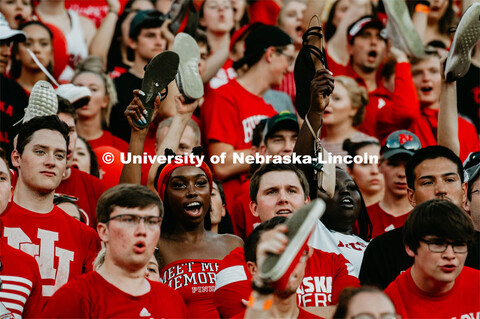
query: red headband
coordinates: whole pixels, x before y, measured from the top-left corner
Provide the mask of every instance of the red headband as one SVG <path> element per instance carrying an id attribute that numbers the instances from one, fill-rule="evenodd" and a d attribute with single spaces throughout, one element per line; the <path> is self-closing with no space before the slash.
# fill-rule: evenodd
<path id="1" fill-rule="evenodd" d="M 199 164 L 191 162 L 187 156 L 183 158 L 184 163 L 177 163 L 175 162 L 167 164 L 162 170 L 159 177 L 157 184 L 157 190 L 160 197 L 163 202 L 164 200 L 168 183 L 170 177 L 174 170 L 180 167 L 187 166 L 195 166 Z M 212 173 L 210 169 L 206 163 L 202 161 L 201 165 L 199 168 L 203 170 L 207 176 L 211 191 L 213 188 L 213 177 Z"/>

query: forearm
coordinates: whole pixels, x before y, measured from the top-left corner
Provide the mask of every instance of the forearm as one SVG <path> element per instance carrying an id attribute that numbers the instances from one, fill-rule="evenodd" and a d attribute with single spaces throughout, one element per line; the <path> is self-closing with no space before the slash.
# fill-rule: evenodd
<path id="1" fill-rule="evenodd" d="M 173 153 L 177 151 L 180 141 L 186 126 L 191 116 L 190 112 L 189 114 L 179 114 L 175 115 L 164 139 L 161 144 L 157 148 L 156 156 L 164 155 L 167 148 L 172 149 Z M 155 189 L 154 180 L 158 169 L 160 165 L 156 160 L 150 168 L 148 175 L 147 183 L 147 187 L 153 190 Z"/>
<path id="2" fill-rule="evenodd" d="M 442 90 L 440 98 L 440 102 L 438 118 L 437 143 L 440 145 L 450 148 L 455 154 L 459 155 L 460 148 L 458 134 L 458 114 L 457 105 L 456 82 L 444 82 L 442 85 Z"/>
<path id="3" fill-rule="evenodd" d="M 239 163 L 233 159 L 238 158 L 243 158 L 246 156 L 251 155 L 251 149 L 235 150 L 231 145 L 224 143 L 211 143 L 208 148 L 210 156 L 220 156 L 220 162 L 211 166 L 215 174 L 215 176 L 221 180 L 225 180 L 233 176 L 244 173 L 248 172 L 250 165 L 245 163 Z"/>
<path id="4" fill-rule="evenodd" d="M 228 45 L 224 46 L 223 46 L 210 56 L 207 58 L 206 65 L 206 69 L 204 74 L 203 75 L 202 79 L 204 83 L 208 83 L 217 73 L 219 69 L 223 66 L 227 59 L 228 59 L 229 47 Z"/>
<path id="5" fill-rule="evenodd" d="M 90 55 L 96 56 L 100 57 L 106 65 L 107 54 L 111 44 L 115 28 L 118 18 L 117 14 L 113 11 L 109 11 L 103 21 L 100 27 L 97 31 L 90 44 L 89 49 Z"/>
<path id="6" fill-rule="evenodd" d="M 138 163 L 134 164 L 132 160 L 129 164 L 124 164 L 121 175 L 119 183 L 120 184 L 124 183 L 141 184 L 141 164 Z M 132 129 L 131 136 L 128 151 L 132 157 L 132 158 L 136 155 L 142 155 L 143 153 L 144 146 L 146 135 L 144 132 L 137 132 Z"/>

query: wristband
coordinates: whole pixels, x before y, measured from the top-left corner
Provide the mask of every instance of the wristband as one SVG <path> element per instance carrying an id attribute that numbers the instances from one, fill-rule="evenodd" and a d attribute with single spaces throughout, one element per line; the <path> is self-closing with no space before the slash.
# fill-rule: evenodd
<path id="1" fill-rule="evenodd" d="M 420 3 L 415 6 L 415 12 L 424 13 L 428 15 L 430 11 L 430 7 L 422 3 Z"/>
<path id="2" fill-rule="evenodd" d="M 273 296 L 267 297 L 266 299 L 262 298 L 255 298 L 252 293 L 249 298 L 247 307 L 254 310 L 259 311 L 268 311 L 271 307 L 273 303 Z"/>

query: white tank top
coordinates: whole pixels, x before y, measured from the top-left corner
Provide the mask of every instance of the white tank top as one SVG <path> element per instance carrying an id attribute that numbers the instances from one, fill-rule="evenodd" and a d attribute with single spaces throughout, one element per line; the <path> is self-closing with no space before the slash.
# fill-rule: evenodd
<path id="1" fill-rule="evenodd" d="M 82 28 L 80 22 L 80 18 L 78 14 L 74 11 L 68 10 L 71 22 L 71 31 L 65 35 L 67 44 L 67 50 L 69 54 L 69 60 L 68 64 L 60 76 L 59 81 L 70 81 L 73 76 L 75 64 L 88 56 L 88 48 L 86 44 Z"/>

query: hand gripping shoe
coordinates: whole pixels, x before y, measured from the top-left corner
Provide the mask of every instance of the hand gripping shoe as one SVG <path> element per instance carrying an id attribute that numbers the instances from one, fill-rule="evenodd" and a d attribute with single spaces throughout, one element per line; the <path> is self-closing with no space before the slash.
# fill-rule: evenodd
<path id="1" fill-rule="evenodd" d="M 317 221 L 323 214 L 326 206 L 324 200 L 317 199 L 296 211 L 286 222 L 288 229 L 286 234 L 289 239 L 287 246 L 283 253 L 279 255 L 273 254 L 269 254 L 265 260 L 260 270 L 259 275 L 261 279 L 271 283 L 271 284 L 277 291 L 281 291 L 285 290 L 291 275 L 298 263 L 303 253 L 308 247 L 307 243 Z"/>
<path id="2" fill-rule="evenodd" d="M 58 99 L 56 94 L 51 84 L 45 81 L 41 80 L 36 82 L 31 91 L 27 108 L 25 110 L 25 115 L 23 119 L 23 123 L 28 121 L 35 117 L 51 115 L 56 115 L 58 110 Z"/>
<path id="3" fill-rule="evenodd" d="M 318 16 L 313 16 L 310 22 L 309 29 L 302 35 L 303 42 L 302 47 L 297 57 L 294 69 L 294 76 L 297 93 L 295 102 L 297 111 L 302 118 L 304 118 L 310 106 L 310 82 L 313 80 L 316 70 L 324 68 L 328 69 L 327 65 L 323 39 L 322 29 Z"/>
<path id="4" fill-rule="evenodd" d="M 464 13 L 456 29 L 453 41 L 445 63 L 445 77 L 448 82 L 455 81 L 465 76 L 469 69 L 471 64 L 471 53 L 476 43 L 480 38 L 480 2 L 475 2 Z"/>
<path id="5" fill-rule="evenodd" d="M 180 60 L 178 70 L 176 77 L 177 84 L 180 92 L 186 99 L 187 103 L 200 98 L 203 96 L 204 92 L 203 82 L 199 73 L 198 66 L 200 59 L 200 54 L 198 46 L 195 40 L 189 35 L 185 33 L 178 33 L 175 37 L 173 49 L 179 56 Z"/>
<path id="6" fill-rule="evenodd" d="M 147 64 L 144 77 L 142 81 L 142 86 L 141 90 L 146 94 L 143 96 L 139 96 L 147 112 L 145 116 L 146 123 L 140 124 L 134 121 L 134 125 L 142 129 L 149 126 L 151 121 L 154 109 L 154 103 L 156 98 L 163 90 L 167 88 L 169 83 L 175 79 L 177 72 L 179 61 L 179 57 L 174 51 L 164 51 L 157 55 Z"/>

